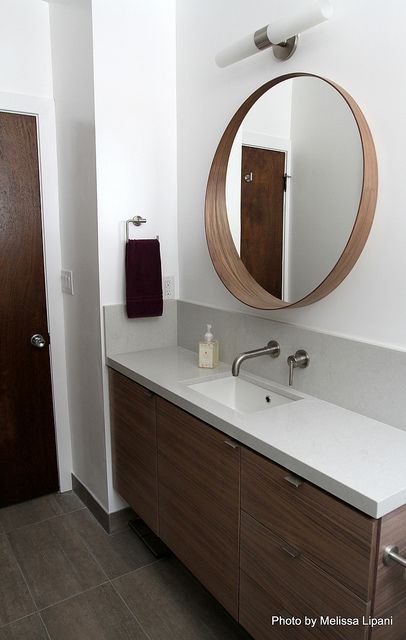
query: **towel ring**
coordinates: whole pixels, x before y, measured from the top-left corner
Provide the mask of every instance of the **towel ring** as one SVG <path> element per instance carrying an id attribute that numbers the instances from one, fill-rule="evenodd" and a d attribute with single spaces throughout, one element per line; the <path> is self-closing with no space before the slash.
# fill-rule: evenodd
<path id="1" fill-rule="evenodd" d="M 132 224 L 138 227 L 147 222 L 147 220 L 138 215 L 131 218 L 133 219 L 126 220 L 126 242 L 128 242 L 130 238 L 129 237 L 129 225 Z M 156 239 L 159 240 L 159 236 L 156 236 Z"/>

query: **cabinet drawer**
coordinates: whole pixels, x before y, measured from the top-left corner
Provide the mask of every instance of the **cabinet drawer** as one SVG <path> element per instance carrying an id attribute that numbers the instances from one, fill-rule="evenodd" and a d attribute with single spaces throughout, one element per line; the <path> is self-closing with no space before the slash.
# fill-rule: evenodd
<path id="1" fill-rule="evenodd" d="M 234 617 L 238 618 L 239 542 L 239 482 L 240 448 L 226 445 L 227 437 L 185 412 L 162 399 L 158 399 L 157 405 L 159 484 L 159 526 L 160 536 L 179 558 Z"/>
<path id="2" fill-rule="evenodd" d="M 272 616 L 288 616 L 290 617 L 294 615 L 292 611 L 287 611 L 283 604 L 279 594 L 275 597 L 261 587 L 248 575 L 241 571 L 240 578 L 240 612 L 239 623 L 257 640 L 318 640 L 326 637 L 319 634 L 318 629 L 309 630 L 302 625 L 298 626 L 294 626 L 277 624 L 272 624 Z"/>
<path id="3" fill-rule="evenodd" d="M 241 449 L 241 508 L 291 545 L 300 549 L 302 553 L 335 577 L 365 601 L 371 600 L 377 531 L 377 521 L 352 508 L 306 481 L 296 486 L 285 479 L 292 475 L 286 470 L 265 458 L 247 449 Z"/>
<path id="4" fill-rule="evenodd" d="M 250 577 L 269 597 L 269 603 L 263 598 L 264 607 L 261 615 L 268 627 L 271 623 L 272 615 L 279 615 L 282 608 L 292 616 L 317 618 L 318 623 L 311 632 L 313 638 L 328 639 L 365 640 L 369 629 L 362 624 L 363 616 L 368 617 L 369 611 L 369 604 L 363 601 L 314 564 L 298 550 L 288 546 L 284 541 L 277 538 L 265 527 L 243 511 L 241 517 L 241 549 L 240 568 L 241 572 L 240 621 L 248 629 L 249 608 L 254 604 L 244 597 L 244 574 Z M 358 625 L 345 625 L 321 624 L 321 617 L 352 619 L 360 621 Z M 308 629 L 303 624 L 289 629 L 295 633 L 291 637 L 306 638 Z M 274 613 L 272 603 L 278 603 Z M 279 633 L 283 634 L 283 628 L 278 626 Z"/>
<path id="5" fill-rule="evenodd" d="M 114 371 L 110 371 L 110 391 L 113 483 L 114 487 L 118 492 L 147 524 L 153 531 L 158 532 L 158 519 L 157 502 L 158 498 L 157 475 L 157 457 L 155 396 L 148 390 L 122 375 Z"/>

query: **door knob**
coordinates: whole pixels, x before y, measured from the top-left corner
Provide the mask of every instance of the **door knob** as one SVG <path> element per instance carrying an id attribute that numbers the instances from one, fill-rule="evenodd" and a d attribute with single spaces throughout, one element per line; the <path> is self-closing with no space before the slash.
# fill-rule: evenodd
<path id="1" fill-rule="evenodd" d="M 46 344 L 46 342 L 44 338 L 41 334 L 34 334 L 31 338 L 31 343 L 34 347 L 39 348 L 43 348 Z"/>

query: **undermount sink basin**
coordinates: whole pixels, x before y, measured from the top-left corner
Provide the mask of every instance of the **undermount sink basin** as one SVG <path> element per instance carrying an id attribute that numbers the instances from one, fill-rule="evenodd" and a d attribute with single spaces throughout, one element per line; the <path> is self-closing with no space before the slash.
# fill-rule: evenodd
<path id="1" fill-rule="evenodd" d="M 296 396 L 288 392 L 285 393 L 271 388 L 258 385 L 239 377 L 225 377 L 207 381 L 191 384 L 189 388 L 236 411 L 243 413 L 251 413 L 272 408 L 276 406 L 289 403 L 301 399 L 300 396 Z"/>

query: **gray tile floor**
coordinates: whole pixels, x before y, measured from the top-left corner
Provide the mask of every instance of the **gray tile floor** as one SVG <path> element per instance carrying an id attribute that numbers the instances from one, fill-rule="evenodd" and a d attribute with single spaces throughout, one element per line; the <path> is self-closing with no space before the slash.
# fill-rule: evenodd
<path id="1" fill-rule="evenodd" d="M 108 535 L 73 493 L 48 496 L 0 510 L 0 640 L 233 640 L 250 638 L 228 615 L 182 565 L 173 557 L 157 560 L 129 529 Z"/>

